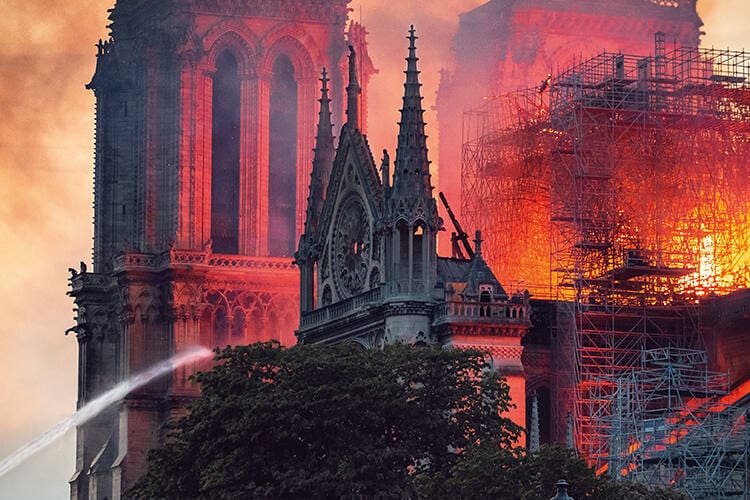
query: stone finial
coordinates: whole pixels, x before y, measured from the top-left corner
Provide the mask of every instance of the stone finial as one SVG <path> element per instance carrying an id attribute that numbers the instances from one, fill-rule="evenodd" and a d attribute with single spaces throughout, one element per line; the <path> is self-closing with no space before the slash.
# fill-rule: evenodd
<path id="1" fill-rule="evenodd" d="M 395 196 L 412 200 L 421 199 L 432 200 L 432 192 L 430 166 L 426 144 L 424 113 L 420 88 L 421 84 L 419 79 L 418 60 L 416 53 L 416 38 L 414 27 L 411 26 L 408 37 L 409 43 L 402 109 L 399 124 L 399 133 L 393 175 L 393 187 Z"/>
<path id="2" fill-rule="evenodd" d="M 474 244 L 475 242 L 475 254 L 481 256 L 481 245 L 483 241 L 481 235 L 481 230 L 476 230 Z"/>
<path id="3" fill-rule="evenodd" d="M 358 82 L 357 69 L 357 63 L 356 52 L 353 46 L 349 44 L 349 83 L 346 89 L 347 95 L 347 122 L 353 129 L 360 129 L 359 114 L 359 100 L 361 92 L 361 88 Z"/>
<path id="4" fill-rule="evenodd" d="M 384 188 L 388 188 L 390 185 L 390 159 L 388 151 L 385 149 L 383 149 L 383 156 L 381 162 L 382 183 Z"/>
<path id="5" fill-rule="evenodd" d="M 309 236 L 313 234 L 317 227 L 325 198 L 329 179 L 335 155 L 334 141 L 333 137 L 328 83 L 330 82 L 326 68 L 323 68 L 321 74 L 321 92 L 318 124 L 315 142 L 313 162 L 309 189 L 308 202 L 305 224 L 305 234 Z"/>

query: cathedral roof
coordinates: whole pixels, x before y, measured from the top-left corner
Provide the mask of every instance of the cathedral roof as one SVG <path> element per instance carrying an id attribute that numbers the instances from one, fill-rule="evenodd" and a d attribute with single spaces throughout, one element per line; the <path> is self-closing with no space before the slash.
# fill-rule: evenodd
<path id="1" fill-rule="evenodd" d="M 464 283 L 469 274 L 472 262 L 468 260 L 442 257 L 438 257 L 437 262 L 437 271 L 438 281 L 445 284 L 452 283 Z"/>
<path id="2" fill-rule="evenodd" d="M 472 17 L 481 22 L 488 23 L 499 15 L 513 16 L 514 11 L 540 9 L 547 12 L 559 11 L 574 14 L 584 12 L 589 15 L 617 15 L 631 17 L 641 17 L 645 19 L 656 18 L 664 18 L 702 23 L 696 12 L 694 2 L 674 0 L 673 4 L 667 4 L 660 0 L 621 0 L 605 2 L 598 0 L 559 0 L 555 1 L 545 0 L 492 0 L 469 11 L 459 14 L 462 21 Z"/>
<path id="3" fill-rule="evenodd" d="M 508 295 L 482 256 L 481 247 L 481 236 L 478 231 L 474 257 L 470 260 L 439 257 L 437 261 L 437 269 L 438 281 L 446 285 L 451 284 L 464 284 L 459 289 L 462 295 L 469 297 L 478 297 L 480 293 L 480 285 L 492 285 L 494 298 L 507 299 Z"/>
<path id="4" fill-rule="evenodd" d="M 493 289 L 493 295 L 497 298 L 507 299 L 508 295 L 487 264 L 479 251 L 471 261 L 471 265 L 468 273 L 466 277 L 466 286 L 463 291 L 463 295 L 471 297 L 480 295 L 480 285 L 492 285 Z"/>

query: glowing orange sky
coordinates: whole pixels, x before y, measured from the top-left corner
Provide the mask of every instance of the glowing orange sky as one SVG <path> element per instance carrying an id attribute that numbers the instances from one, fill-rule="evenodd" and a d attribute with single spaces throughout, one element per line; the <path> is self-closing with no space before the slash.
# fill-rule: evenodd
<path id="1" fill-rule="evenodd" d="M 75 339 L 62 334 L 72 323 L 72 302 L 65 296 L 68 267 L 76 267 L 79 261 L 91 259 L 93 108 L 93 96 L 83 88 L 94 70 L 94 41 L 106 35 L 106 11 L 112 0 L 4 0 L 0 22 L 0 174 L 0 263 L 0 316 L 5 319 L 5 329 L 0 335 L 0 370 L 4 371 L 0 391 L 0 459 L 75 409 L 77 350 Z M 451 39 L 457 25 L 457 14 L 481 4 L 483 0 L 357 0 L 352 3 L 355 19 L 360 16 L 370 32 L 370 55 L 381 72 L 372 79 L 370 90 L 370 142 L 374 152 L 386 147 L 393 151 L 401 96 L 407 27 L 413 22 L 418 30 L 425 109 L 433 106 L 440 68 L 448 65 Z M 67 480 L 73 471 L 74 452 L 72 435 L 66 441 L 0 480 L 0 498 L 64 498 L 67 494 Z M 745 0 L 699 0 L 699 8 L 705 24 L 704 44 L 737 49 L 750 46 L 746 21 L 750 16 L 750 4 Z M 427 112 L 431 157 L 436 161 L 437 149 L 434 113 Z"/>

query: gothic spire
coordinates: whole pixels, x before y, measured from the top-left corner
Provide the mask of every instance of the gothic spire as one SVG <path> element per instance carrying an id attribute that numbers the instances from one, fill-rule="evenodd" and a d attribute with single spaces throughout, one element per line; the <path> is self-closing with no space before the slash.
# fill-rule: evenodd
<path id="1" fill-rule="evenodd" d="M 328 82 L 327 71 L 323 67 L 321 81 L 322 83 L 319 116 L 309 192 L 307 214 L 305 226 L 305 233 L 309 235 L 316 229 L 322 208 L 335 155 L 334 140 L 332 128 L 330 105 L 331 101 L 328 94 Z"/>
<path id="2" fill-rule="evenodd" d="M 394 195 L 398 197 L 432 198 L 432 191 L 426 142 L 425 127 L 420 89 L 419 74 L 417 67 L 416 42 L 415 30 L 412 24 L 408 38 L 410 43 L 407 63 L 405 89 L 401 114 L 393 184 Z"/>
<path id="3" fill-rule="evenodd" d="M 351 44 L 349 47 L 349 83 L 346 89 L 347 95 L 347 123 L 354 129 L 360 129 L 359 114 L 359 101 L 361 92 L 361 88 L 358 82 L 356 53 L 354 48 Z"/>
<path id="4" fill-rule="evenodd" d="M 532 400 L 530 434 L 530 440 L 529 451 L 534 452 L 538 452 L 540 448 L 540 424 L 539 419 L 538 396 L 535 390 L 532 397 Z"/>

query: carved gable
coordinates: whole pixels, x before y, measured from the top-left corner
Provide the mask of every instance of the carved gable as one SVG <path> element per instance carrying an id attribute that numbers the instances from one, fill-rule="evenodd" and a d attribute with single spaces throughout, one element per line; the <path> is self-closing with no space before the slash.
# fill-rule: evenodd
<path id="1" fill-rule="evenodd" d="M 359 131 L 346 127 L 343 131 L 331 175 L 316 240 L 321 252 L 319 258 L 318 287 L 318 307 L 335 303 L 379 286 L 382 274 L 382 236 L 377 224 L 382 218 L 383 199 L 381 183 L 366 139 Z"/>

